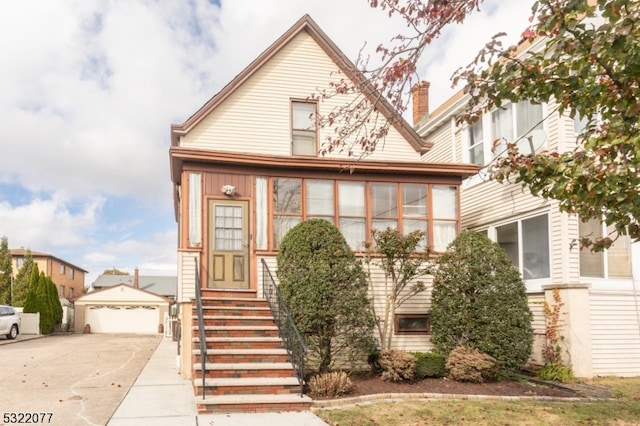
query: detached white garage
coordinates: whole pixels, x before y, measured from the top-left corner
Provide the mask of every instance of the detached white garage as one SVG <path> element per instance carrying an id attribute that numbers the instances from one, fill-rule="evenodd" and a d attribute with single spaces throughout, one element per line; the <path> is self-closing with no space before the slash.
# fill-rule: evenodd
<path id="1" fill-rule="evenodd" d="M 75 321 L 74 328 L 76 332 L 83 332 L 86 325 L 89 325 L 92 333 L 135 333 L 150 334 L 159 332 L 159 325 L 164 323 L 164 314 L 168 312 L 170 301 L 166 298 L 125 284 L 121 284 L 87 294 L 75 300 Z"/>

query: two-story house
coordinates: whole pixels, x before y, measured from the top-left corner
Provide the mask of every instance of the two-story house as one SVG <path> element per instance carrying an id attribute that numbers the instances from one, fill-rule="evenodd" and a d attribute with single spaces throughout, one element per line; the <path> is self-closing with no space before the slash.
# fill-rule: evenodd
<path id="1" fill-rule="evenodd" d="M 563 305 L 561 319 L 565 350 L 564 357 L 578 377 L 605 375 L 634 376 L 640 374 L 640 288 L 637 283 L 640 251 L 640 246 L 623 237 L 602 254 L 571 247 L 573 241 L 582 235 L 606 236 L 607 228 L 596 221 L 582 222 L 578 217 L 559 212 L 558 202 L 535 197 L 519 185 L 497 183 L 489 178 L 487 169 L 495 157 L 504 154 L 505 142 L 517 141 L 521 152 L 537 152 L 544 150 L 563 152 L 574 148 L 582 122 L 557 113 L 553 104 L 536 105 L 529 102 L 520 102 L 487 112 L 473 125 L 457 125 L 455 118 L 464 108 L 467 98 L 461 91 L 429 114 L 416 118 L 417 132 L 434 146 L 424 157 L 427 162 L 464 162 L 476 164 L 482 168 L 479 173 L 465 180 L 461 187 L 461 227 L 484 233 L 503 247 L 525 280 L 534 316 L 534 331 L 536 335 L 534 362 L 543 363 L 541 348 L 544 343 L 545 321 L 542 300 L 553 304 L 552 290 L 559 289 Z M 520 46 L 520 55 L 531 49 L 540 49 L 542 39 L 529 46 Z M 425 104 L 426 98 L 418 97 L 413 102 Z"/>
<path id="2" fill-rule="evenodd" d="M 360 251 L 373 230 L 393 226 L 404 232 L 420 229 L 427 233 L 427 244 L 436 251 L 445 249 L 460 230 L 459 190 L 462 179 L 477 172 L 477 166 L 443 161 L 425 162 L 422 157 L 431 148 L 405 120 L 394 120 L 383 146 L 364 159 L 358 160 L 341 153 L 318 154 L 323 142 L 335 129 L 318 127 L 314 118 L 316 114 L 326 115 L 335 107 L 351 100 L 357 94 L 334 97 L 320 101 L 310 96 L 318 90 L 345 78 L 357 83 L 355 67 L 309 16 L 304 16 L 219 92 L 182 124 L 172 125 L 170 157 L 176 219 L 178 223 L 178 295 L 182 324 L 182 374 L 193 376 L 191 354 L 198 341 L 192 306 L 197 291 L 202 291 L 207 303 L 220 305 L 232 298 L 263 298 L 264 277 L 276 276 L 276 257 L 280 240 L 295 224 L 310 218 L 324 218 L 338 227 L 354 250 Z M 396 330 L 393 346 L 412 350 L 426 350 L 431 347 L 425 327 L 418 330 Z M 400 314 L 425 321 L 430 297 L 425 293 L 404 304 Z M 377 109 L 388 119 L 395 113 L 383 98 Z M 374 103 L 379 96 L 367 86 L 368 98 Z"/>

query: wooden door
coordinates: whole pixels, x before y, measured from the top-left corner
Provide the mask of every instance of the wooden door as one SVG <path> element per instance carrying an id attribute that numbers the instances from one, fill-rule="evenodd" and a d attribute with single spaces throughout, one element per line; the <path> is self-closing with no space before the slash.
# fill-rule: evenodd
<path id="1" fill-rule="evenodd" d="M 249 288 L 249 260 L 248 201 L 222 200 L 210 200 L 209 205 L 209 240 L 208 245 L 209 249 L 208 264 L 208 287 L 217 288 Z"/>

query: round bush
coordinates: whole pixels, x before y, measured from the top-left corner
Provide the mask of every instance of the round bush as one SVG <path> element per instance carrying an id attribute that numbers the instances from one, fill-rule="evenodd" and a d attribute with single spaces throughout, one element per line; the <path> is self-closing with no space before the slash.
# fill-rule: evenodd
<path id="1" fill-rule="evenodd" d="M 447 355 L 457 346 L 475 348 L 497 360 L 503 373 L 507 373 L 521 367 L 528 359 L 531 352 L 533 337 L 531 321 L 532 317 L 528 304 L 525 285 L 520 274 L 502 248 L 482 234 L 470 231 L 465 231 L 459 235 L 440 258 L 434 280 L 431 315 L 432 341 L 439 350 Z"/>
<path id="2" fill-rule="evenodd" d="M 309 349 L 309 362 L 322 373 L 334 368 L 336 362 L 365 363 L 367 356 L 374 344 L 373 335 L 373 323 L 368 296 L 368 286 L 362 266 L 338 229 L 326 220 L 312 219 L 294 226 L 282 240 L 277 258 L 279 289 L 297 326 L 304 337 Z"/>

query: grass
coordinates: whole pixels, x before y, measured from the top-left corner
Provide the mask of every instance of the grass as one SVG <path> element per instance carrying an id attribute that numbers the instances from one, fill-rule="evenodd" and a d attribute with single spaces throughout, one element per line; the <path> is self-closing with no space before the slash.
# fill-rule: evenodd
<path id="1" fill-rule="evenodd" d="M 316 410 L 316 414 L 331 426 L 369 426 L 373 425 L 396 426 L 433 425 L 571 425 L 579 424 L 598 425 L 640 425 L 640 378 L 620 378 L 608 377 L 594 380 L 588 383 L 609 388 L 617 399 L 588 402 L 543 402 L 523 401 L 515 402 L 493 401 L 427 400 L 412 400 L 389 403 L 366 404 L 330 410 Z"/>

